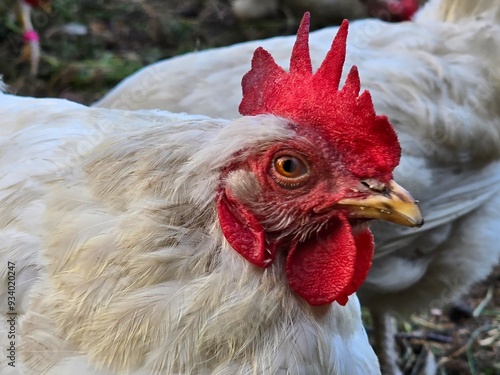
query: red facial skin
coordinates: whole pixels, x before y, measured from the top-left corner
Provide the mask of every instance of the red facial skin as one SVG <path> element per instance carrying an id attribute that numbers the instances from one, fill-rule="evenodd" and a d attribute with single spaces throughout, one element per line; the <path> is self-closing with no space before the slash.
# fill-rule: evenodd
<path id="1" fill-rule="evenodd" d="M 369 191 L 360 183 L 360 179 L 344 168 L 340 157 L 317 135 L 307 142 L 295 141 L 274 145 L 262 153 L 257 153 L 241 165 L 231 167 L 248 170 L 257 177 L 261 189 L 255 202 L 250 206 L 237 201 L 229 189 L 221 188 L 218 203 L 219 218 L 224 235 L 233 248 L 252 263 L 260 267 L 269 267 L 278 251 L 287 253 L 286 271 L 291 289 L 312 305 L 322 305 L 336 301 L 343 306 L 347 303 L 349 295 L 355 292 L 365 279 L 371 266 L 373 254 L 373 238 L 365 223 L 359 220 L 354 227 L 348 219 L 348 211 L 332 207 L 342 198 L 361 197 L 368 195 Z M 302 155 L 309 167 L 309 179 L 301 186 L 289 188 L 278 183 L 272 170 L 277 155 Z M 290 225 L 279 230 L 275 229 L 283 213 L 291 218 Z M 303 233 L 308 230 L 309 234 L 303 239 Z"/>

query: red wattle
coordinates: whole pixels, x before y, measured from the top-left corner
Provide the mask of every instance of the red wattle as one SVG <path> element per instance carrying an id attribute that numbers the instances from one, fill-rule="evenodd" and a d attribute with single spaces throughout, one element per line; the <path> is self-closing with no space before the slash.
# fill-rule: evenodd
<path id="1" fill-rule="evenodd" d="M 253 264 L 260 267 L 266 267 L 270 266 L 275 255 L 275 247 L 266 250 L 265 241 L 265 234 L 263 228 L 255 217 L 245 206 L 241 204 L 226 193 L 221 193 L 217 202 L 217 210 L 221 229 L 226 239 L 233 248 L 247 260 Z"/>
<path id="2" fill-rule="evenodd" d="M 371 265 L 373 254 L 373 238 L 368 229 L 353 236 L 351 225 L 345 217 L 339 217 L 338 221 L 321 232 L 317 237 L 313 237 L 292 247 L 288 255 L 286 268 L 290 286 L 296 293 L 312 305 L 323 305 L 335 301 L 344 306 L 348 300 L 348 296 L 356 291 L 365 279 Z"/>
<path id="3" fill-rule="evenodd" d="M 343 292 L 346 298 L 357 291 L 365 281 L 371 267 L 374 253 L 374 237 L 369 229 L 365 229 L 359 232 L 354 235 L 355 243 L 356 248 L 357 248 L 355 265 L 354 270 L 354 274 L 351 282 Z"/>

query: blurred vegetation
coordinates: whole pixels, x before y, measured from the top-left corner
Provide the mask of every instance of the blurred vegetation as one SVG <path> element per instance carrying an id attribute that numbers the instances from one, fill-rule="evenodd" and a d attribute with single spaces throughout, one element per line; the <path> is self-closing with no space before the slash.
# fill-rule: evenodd
<path id="1" fill-rule="evenodd" d="M 16 2 L 12 0 L 5 0 L 0 3 L 0 72 L 15 92 L 23 95 L 66 97 L 85 103 L 94 101 L 125 77 L 142 67 L 156 61 L 191 51 L 227 45 L 248 40 L 293 33 L 298 20 L 289 20 L 285 16 L 257 22 L 239 22 L 232 14 L 228 0 L 78 0 L 52 0 L 50 12 L 35 8 L 32 17 L 34 26 L 40 35 L 42 53 L 39 72 L 36 78 L 29 77 L 29 62 L 21 57 L 23 43 Z"/>

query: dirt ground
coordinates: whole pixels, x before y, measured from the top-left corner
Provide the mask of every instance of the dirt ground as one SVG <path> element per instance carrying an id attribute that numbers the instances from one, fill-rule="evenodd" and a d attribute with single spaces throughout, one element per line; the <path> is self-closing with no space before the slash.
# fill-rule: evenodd
<path id="1" fill-rule="evenodd" d="M 29 63 L 23 59 L 23 43 L 14 0 L 2 0 L 0 4 L 0 71 L 14 92 L 23 95 L 61 97 L 88 104 L 98 99 L 122 79 L 147 64 L 186 52 L 231 44 L 244 41 L 294 33 L 299 20 L 285 10 L 273 18 L 254 22 L 241 22 L 234 17 L 227 0 L 52 0 L 50 11 L 37 10 L 33 16 L 33 22 L 41 37 L 42 56 L 38 75 L 34 78 L 29 76 Z M 487 375 L 500 374 L 500 268 L 489 279 L 478 285 L 461 302 L 466 313 L 450 315 L 447 310 L 439 307 L 413 315 L 399 325 L 398 341 L 401 351 L 401 362 L 406 374 L 419 375 L 423 366 L 429 361 L 435 360 L 439 367 L 438 374 L 445 375 L 482 374 Z M 370 322 L 367 318 L 367 328 L 370 333 Z"/>

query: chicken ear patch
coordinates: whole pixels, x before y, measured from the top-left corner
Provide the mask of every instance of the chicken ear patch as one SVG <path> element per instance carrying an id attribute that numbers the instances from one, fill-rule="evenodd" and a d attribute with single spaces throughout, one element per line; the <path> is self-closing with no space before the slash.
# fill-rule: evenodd
<path id="1" fill-rule="evenodd" d="M 341 305 L 346 305 L 349 295 L 355 292 L 365 279 L 371 264 L 371 258 L 373 254 L 373 237 L 368 230 L 360 232 L 355 237 L 352 232 L 352 228 L 346 217 L 341 217 L 317 235 L 292 247 L 288 256 L 286 269 L 291 289 L 312 305 L 323 305 L 336 301 Z"/>
<path id="2" fill-rule="evenodd" d="M 217 205 L 218 216 L 222 232 L 230 245 L 249 262 L 260 267 L 268 267 L 274 258 L 275 251 L 266 251 L 264 230 L 256 218 L 246 207 L 235 200 L 225 193 L 221 193 L 218 200 Z"/>

